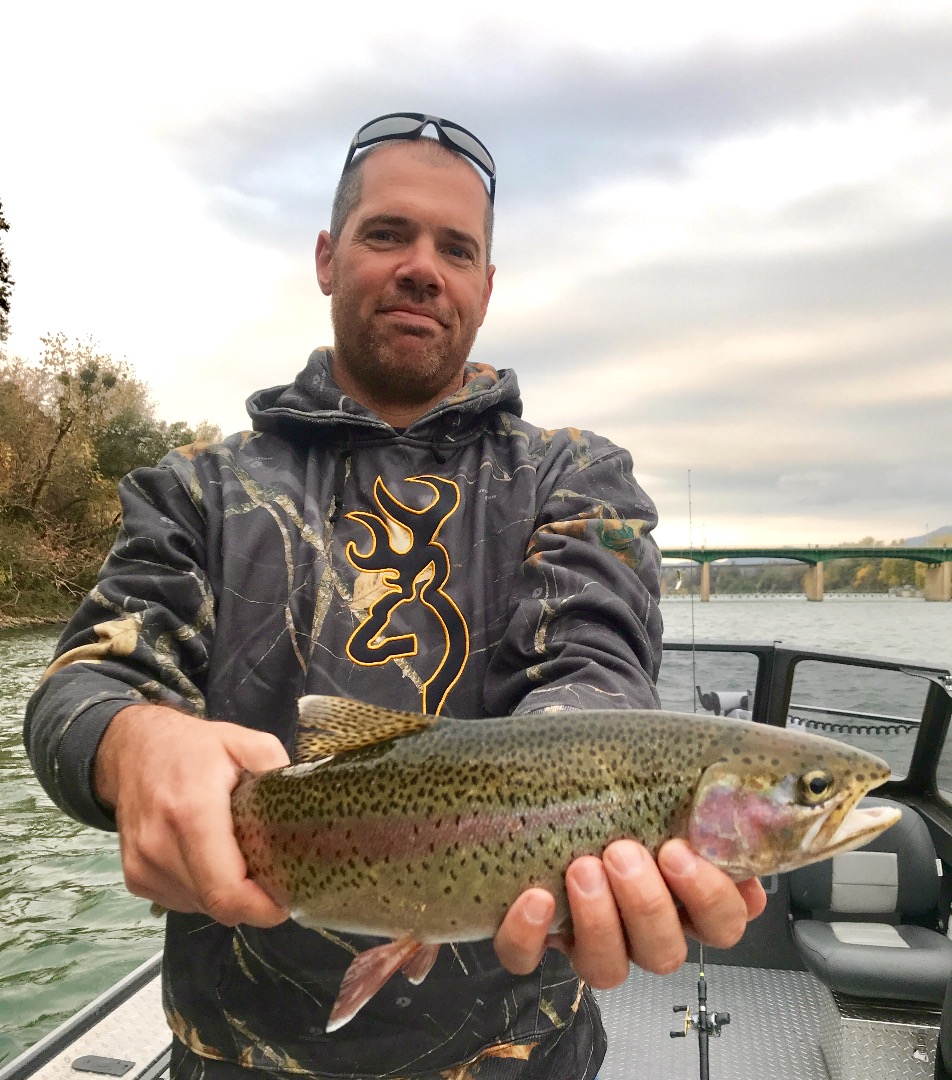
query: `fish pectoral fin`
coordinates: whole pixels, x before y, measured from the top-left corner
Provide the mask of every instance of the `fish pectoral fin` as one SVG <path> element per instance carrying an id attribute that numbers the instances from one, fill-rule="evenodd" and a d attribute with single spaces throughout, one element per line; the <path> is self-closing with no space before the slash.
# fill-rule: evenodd
<path id="1" fill-rule="evenodd" d="M 362 702 L 332 696 L 310 695 L 298 699 L 299 720 L 295 748 L 295 763 L 303 763 L 366 747 L 425 730 L 439 722 L 441 718 L 436 716 L 384 709 Z"/>
<path id="2" fill-rule="evenodd" d="M 440 944 L 424 944 L 414 953 L 408 959 L 401 967 L 403 973 L 411 984 L 418 985 L 422 983 L 432 968 L 439 954 Z"/>
<path id="3" fill-rule="evenodd" d="M 355 958 L 345 973 L 338 995 L 330 1014 L 326 1027 L 327 1034 L 337 1030 L 349 1022 L 364 1005 L 376 994 L 392 975 L 409 963 L 418 951 L 429 948 L 409 935 L 399 939 L 364 951 Z"/>

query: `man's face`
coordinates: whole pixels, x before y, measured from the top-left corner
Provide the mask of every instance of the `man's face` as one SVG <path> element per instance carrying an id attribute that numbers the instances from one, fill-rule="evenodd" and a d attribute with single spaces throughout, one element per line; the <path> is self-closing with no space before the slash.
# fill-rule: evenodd
<path id="1" fill-rule="evenodd" d="M 494 267 L 487 266 L 484 223 L 487 195 L 480 178 L 466 164 L 448 156 L 432 157 L 432 150 L 413 143 L 399 143 L 378 151 L 364 163 L 360 202 L 345 223 L 336 243 L 323 231 L 316 246 L 317 275 L 323 292 L 331 296 L 335 343 L 335 375 L 344 389 L 369 403 L 408 407 L 431 406 L 461 385 L 463 368 L 485 314 L 491 292 Z"/>

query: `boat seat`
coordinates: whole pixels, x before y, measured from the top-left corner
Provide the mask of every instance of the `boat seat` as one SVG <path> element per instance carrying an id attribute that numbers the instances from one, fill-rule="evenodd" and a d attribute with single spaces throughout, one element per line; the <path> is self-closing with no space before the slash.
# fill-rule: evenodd
<path id="1" fill-rule="evenodd" d="M 952 941 L 936 930 L 940 889 L 939 866 L 931 836 L 923 819 L 913 808 L 881 799 L 867 797 L 861 805 L 881 805 L 901 808 L 902 819 L 861 849 L 790 872 L 793 939 L 806 967 L 833 991 L 854 997 L 941 1004 L 952 975 Z"/>

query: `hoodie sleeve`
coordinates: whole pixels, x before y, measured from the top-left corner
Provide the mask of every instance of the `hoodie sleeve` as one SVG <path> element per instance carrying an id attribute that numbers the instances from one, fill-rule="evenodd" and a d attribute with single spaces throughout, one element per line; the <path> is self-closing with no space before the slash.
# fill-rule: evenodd
<path id="1" fill-rule="evenodd" d="M 566 471 L 550 489 L 539 512 L 510 608 L 510 621 L 488 670 L 486 697 L 489 714 L 609 708 L 658 708 L 659 702 L 655 685 L 661 661 L 660 552 L 650 532 L 658 521 L 654 505 L 634 479 L 629 453 L 609 444 L 596 458 Z"/>
<path id="2" fill-rule="evenodd" d="M 35 773 L 54 802 L 75 819 L 98 828 L 115 829 L 113 817 L 95 800 L 92 785 L 92 766 L 100 740 L 116 712 L 133 703 L 158 702 L 198 715 L 204 712 L 202 685 L 214 623 L 214 606 L 204 570 L 205 524 L 190 462 L 178 456 L 175 468 L 167 464 L 135 472 L 121 482 L 122 525 L 96 584 L 67 625 L 57 647 L 53 661 L 28 704 L 23 738 Z"/>

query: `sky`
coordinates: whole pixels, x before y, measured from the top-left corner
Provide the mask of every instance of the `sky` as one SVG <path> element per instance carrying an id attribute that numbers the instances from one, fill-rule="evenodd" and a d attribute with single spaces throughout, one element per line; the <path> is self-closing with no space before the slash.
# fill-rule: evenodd
<path id="1" fill-rule="evenodd" d="M 257 388 L 290 382 L 314 347 L 332 342 L 328 302 L 315 285 L 313 253 L 350 140 L 359 125 L 385 111 L 412 110 L 448 117 L 471 129 L 490 147 L 497 164 L 494 292 L 472 358 L 517 372 L 530 422 L 593 429 L 631 450 L 636 476 L 658 505 L 661 546 L 823 544 L 908 538 L 952 523 L 952 6 L 945 0 L 753 2 L 584 3 L 557 15 L 553 3 L 361 4 L 165 2 L 161 5 L 13 0 L 0 19 L 0 200 L 11 229 L 3 241 L 15 280 L 8 356 L 39 357 L 41 335 L 62 332 L 129 362 L 151 389 L 160 419 L 217 422 L 226 433 L 249 427 L 243 401 Z"/>

